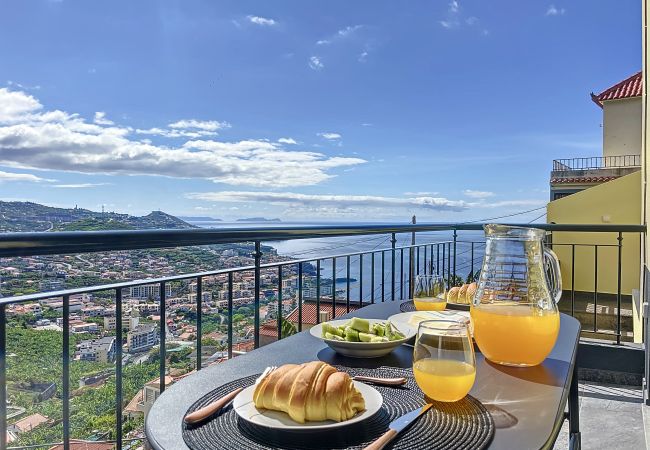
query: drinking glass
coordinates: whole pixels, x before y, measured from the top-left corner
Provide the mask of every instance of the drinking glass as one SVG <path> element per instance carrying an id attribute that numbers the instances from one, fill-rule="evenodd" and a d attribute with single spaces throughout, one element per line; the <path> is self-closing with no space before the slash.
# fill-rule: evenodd
<path id="1" fill-rule="evenodd" d="M 422 311 L 439 311 L 446 309 L 446 288 L 445 283 L 442 277 L 435 275 L 417 275 L 415 279 L 413 298 L 414 304 L 416 309 Z"/>
<path id="2" fill-rule="evenodd" d="M 413 367 L 414 376 L 418 385 L 425 395 L 430 399 L 443 402 L 454 402 L 460 400 L 466 396 L 474 384 L 476 371 L 476 365 L 473 345 L 468 323 L 464 321 L 444 320 L 431 320 L 420 323 L 414 348 Z"/>

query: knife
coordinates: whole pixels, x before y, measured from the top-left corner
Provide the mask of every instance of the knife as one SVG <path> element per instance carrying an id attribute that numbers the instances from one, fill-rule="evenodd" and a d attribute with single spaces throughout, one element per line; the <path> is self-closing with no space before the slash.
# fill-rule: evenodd
<path id="1" fill-rule="evenodd" d="M 414 422 L 432 406 L 432 404 L 427 404 L 405 414 L 391 422 L 389 425 L 389 430 L 376 440 L 364 448 L 364 450 L 381 450 L 397 436 L 397 435 Z"/>

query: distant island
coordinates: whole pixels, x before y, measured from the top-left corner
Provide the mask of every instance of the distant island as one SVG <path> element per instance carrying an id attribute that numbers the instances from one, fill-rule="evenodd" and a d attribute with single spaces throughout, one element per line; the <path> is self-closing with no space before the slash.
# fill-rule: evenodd
<path id="1" fill-rule="evenodd" d="M 62 231 L 89 231 L 114 230 L 165 229 L 187 229 L 196 227 L 176 217 L 160 211 L 154 211 L 144 216 L 135 216 L 111 212 L 97 212 L 82 208 L 57 208 L 31 202 L 10 202 L 0 201 L 0 232 Z"/>
<path id="2" fill-rule="evenodd" d="M 223 219 L 214 218 L 206 216 L 177 216 L 178 218 L 187 222 L 201 222 L 205 221 L 210 222 L 221 222 L 222 220 Z"/>
<path id="3" fill-rule="evenodd" d="M 237 222 L 280 222 L 282 221 L 278 218 L 269 219 L 262 217 L 255 217 L 251 218 L 245 218 L 237 219 Z"/>

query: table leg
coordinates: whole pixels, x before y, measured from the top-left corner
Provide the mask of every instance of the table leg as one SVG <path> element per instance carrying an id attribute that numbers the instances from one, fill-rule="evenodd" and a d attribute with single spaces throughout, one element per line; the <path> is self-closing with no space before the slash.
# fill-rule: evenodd
<path id="1" fill-rule="evenodd" d="M 569 395 L 569 449 L 574 450 L 580 450 L 581 446 L 581 437 L 579 423 L 579 402 L 578 379 L 578 367 L 577 362 L 574 366 L 570 388 Z"/>

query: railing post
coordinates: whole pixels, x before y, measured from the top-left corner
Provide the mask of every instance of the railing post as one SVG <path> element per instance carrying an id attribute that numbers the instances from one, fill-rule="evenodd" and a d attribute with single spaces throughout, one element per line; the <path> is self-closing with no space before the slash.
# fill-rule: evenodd
<path id="1" fill-rule="evenodd" d="M 374 250 L 371 254 L 371 294 L 370 292 L 371 298 L 371 304 L 375 304 L 375 254 Z"/>
<path id="2" fill-rule="evenodd" d="M 351 272 L 350 268 L 351 264 L 351 259 L 349 254 L 346 258 L 346 310 L 349 314 L 350 310 L 350 282 Z"/>
<path id="3" fill-rule="evenodd" d="M 0 440 L 0 450 L 6 450 L 7 446 L 7 419 L 6 372 L 6 345 L 7 341 L 6 328 L 6 305 L 2 304 L 0 307 L 0 436 L 3 436 Z"/>
<path id="4" fill-rule="evenodd" d="M 233 355 L 233 305 L 233 273 L 232 271 L 228 273 L 228 302 L 227 306 L 228 310 L 228 359 L 232 359 Z"/>
<path id="5" fill-rule="evenodd" d="M 70 374 L 69 370 L 70 364 L 70 356 L 69 352 L 70 348 L 70 331 L 69 327 L 70 315 L 69 306 L 70 300 L 69 295 L 63 295 L 63 302 L 63 363 L 62 386 L 63 420 L 63 440 L 64 450 L 70 450 L 70 406 L 69 402 L 70 380 Z M 6 435 L 2 437 L 6 440 Z"/>
<path id="6" fill-rule="evenodd" d="M 196 348 L 197 356 L 196 371 L 201 370 L 202 366 L 202 296 L 203 292 L 202 287 L 202 277 L 197 277 L 196 283 L 197 305 L 197 341 Z"/>
<path id="7" fill-rule="evenodd" d="M 160 309 L 159 352 L 159 373 L 160 377 L 159 384 L 160 393 L 164 392 L 165 388 L 166 364 L 166 325 L 167 327 L 166 318 L 166 293 L 165 289 L 166 285 L 164 281 L 159 284 L 160 290 Z"/>
<path id="8" fill-rule="evenodd" d="M 261 243 L 258 241 L 255 242 L 254 261 L 254 283 L 255 287 L 254 298 L 254 347 L 259 348 L 260 332 L 260 315 L 259 311 L 260 305 L 260 299 L 261 277 L 260 269 L 262 253 L 261 250 Z"/>
<path id="9" fill-rule="evenodd" d="M 474 259 L 474 241 L 472 241 L 471 244 L 471 269 L 470 273 L 472 274 L 472 278 L 475 278 L 474 269 L 475 262 Z M 472 281 L 474 280 L 469 280 Z"/>
<path id="10" fill-rule="evenodd" d="M 457 246 L 457 231 L 455 228 L 453 231 L 453 277 L 455 281 L 456 275 L 456 268 L 457 260 L 456 256 Z"/>
<path id="11" fill-rule="evenodd" d="M 409 298 L 413 298 L 414 286 L 414 268 L 413 264 L 414 260 L 414 246 L 416 242 L 416 235 L 414 230 L 411 234 L 411 246 L 409 249 Z M 416 216 L 414 215 L 412 219 L 412 224 L 416 225 Z"/>
<path id="12" fill-rule="evenodd" d="M 451 250 L 452 250 L 451 246 L 452 242 L 448 242 L 447 245 L 447 263 L 448 283 L 449 287 L 451 284 L 452 277 L 451 256 Z"/>
<path id="13" fill-rule="evenodd" d="M 383 303 L 385 300 L 385 278 L 386 280 L 385 273 L 385 252 L 383 249 L 381 252 L 381 271 L 382 275 L 381 286 L 381 302 Z"/>
<path id="14" fill-rule="evenodd" d="M 123 338 L 122 315 L 122 289 L 118 288 L 115 293 L 116 301 L 116 335 L 115 339 L 116 345 L 115 349 L 116 365 L 116 380 L 115 385 L 116 407 L 116 446 L 117 450 L 121 450 L 123 445 L 122 414 L 122 401 L 123 397 L 122 388 L 122 342 Z"/>
<path id="15" fill-rule="evenodd" d="M 594 334 L 597 330 L 597 312 L 598 290 L 598 245 L 595 245 L 594 248 L 594 324 L 593 328 Z"/>
<path id="16" fill-rule="evenodd" d="M 363 254 L 362 252 L 359 256 L 359 306 L 362 307 L 363 305 Z"/>
<path id="17" fill-rule="evenodd" d="M 346 264 L 345 275 L 347 279 L 345 287 L 345 308 L 347 312 L 350 312 L 350 255 L 349 255 L 345 258 Z"/>
<path id="18" fill-rule="evenodd" d="M 404 300 L 404 249 L 400 247 L 400 300 Z"/>
<path id="19" fill-rule="evenodd" d="M 316 278 L 316 322 L 320 324 L 320 309 L 321 287 L 321 261 L 319 258 L 316 262 L 317 271 Z"/>
<path id="20" fill-rule="evenodd" d="M 391 249 L 392 247 L 391 254 L 392 254 L 391 263 L 392 267 L 391 272 L 391 301 L 395 301 L 395 297 L 396 293 L 395 288 L 395 271 L 396 265 L 395 256 L 396 258 L 395 251 L 396 243 L 397 241 L 395 233 L 392 233 L 391 240 Z"/>
<path id="21" fill-rule="evenodd" d="M 302 331 L 302 314 L 303 292 L 303 263 L 299 263 L 298 266 L 298 332 Z"/>
<path id="22" fill-rule="evenodd" d="M 571 277 L 572 281 L 571 286 L 571 316 L 575 318 L 575 244 L 571 244 L 572 249 L 571 270 Z"/>
<path id="23" fill-rule="evenodd" d="M 619 231 L 617 241 L 618 239 L 618 250 L 617 273 L 617 344 L 621 344 L 621 302 L 622 280 L 622 253 L 623 237 L 622 232 Z"/>
<path id="24" fill-rule="evenodd" d="M 277 324 L 278 340 L 282 340 L 282 306 L 283 296 L 282 292 L 283 274 L 283 266 L 279 264 L 278 269 L 278 303 L 277 320 Z"/>
<path id="25" fill-rule="evenodd" d="M 332 258 L 332 281 L 333 285 L 332 300 L 332 314 L 331 319 L 335 319 L 336 317 L 336 276 L 337 272 L 336 269 L 336 258 Z M 348 301 L 347 312 L 349 312 L 349 303 Z"/>

